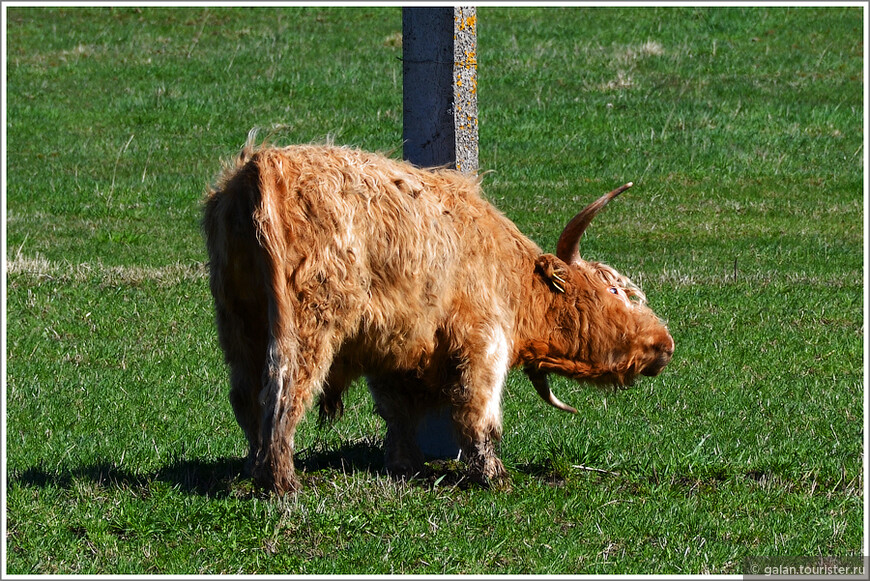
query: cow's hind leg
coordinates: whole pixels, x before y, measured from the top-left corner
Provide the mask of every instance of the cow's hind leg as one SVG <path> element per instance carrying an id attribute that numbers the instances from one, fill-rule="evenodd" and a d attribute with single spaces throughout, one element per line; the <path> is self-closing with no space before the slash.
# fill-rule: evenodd
<path id="1" fill-rule="evenodd" d="M 385 463 L 388 473 L 399 478 L 412 477 L 422 473 L 424 468 L 424 458 L 416 439 L 417 427 L 426 409 L 426 401 L 428 396 L 422 383 L 413 373 L 394 373 L 367 377 L 367 383 L 374 399 L 377 413 L 385 420 L 387 428 L 384 445 L 385 449 Z"/>
<path id="2" fill-rule="evenodd" d="M 230 391 L 229 398 L 237 421 L 244 432 L 248 443 L 246 469 L 249 473 L 260 448 L 260 428 L 261 410 L 258 397 L 262 388 L 268 340 L 268 325 L 265 293 L 260 285 L 252 284 L 250 280 L 256 280 L 257 272 L 245 270 L 240 267 L 238 257 L 234 261 L 222 268 L 213 265 L 212 282 L 218 335 L 230 372 Z"/>
<path id="3" fill-rule="evenodd" d="M 248 445 L 248 452 L 245 463 L 245 472 L 250 474 L 260 447 L 260 424 L 261 410 L 258 401 L 258 396 L 262 386 L 262 367 L 255 369 L 248 365 L 231 363 L 230 383 L 231 387 L 229 398 L 237 421 L 244 432 Z"/>
<path id="4" fill-rule="evenodd" d="M 260 449 L 260 418 L 261 414 L 258 397 L 262 387 L 263 368 L 265 363 L 265 342 L 257 333 L 252 333 L 252 317 L 244 324 L 240 323 L 241 317 L 237 313 L 232 313 L 225 309 L 218 309 L 217 319 L 220 338 L 224 346 L 225 359 L 230 369 L 230 389 L 229 398 L 237 421 L 244 433 L 248 444 L 248 452 L 245 471 L 250 471 L 252 462 Z M 264 337 L 266 332 L 265 323 L 261 329 Z"/>
<path id="5" fill-rule="evenodd" d="M 262 412 L 260 437 L 262 444 L 254 464 L 253 475 L 257 481 L 281 495 L 285 493 L 299 490 L 300 484 L 296 476 L 293 460 L 294 443 L 296 427 L 315 396 L 321 393 L 332 363 L 333 350 L 331 333 L 323 331 L 318 333 L 302 336 L 296 334 L 293 340 L 274 341 L 270 344 L 265 383 L 259 399 Z"/>

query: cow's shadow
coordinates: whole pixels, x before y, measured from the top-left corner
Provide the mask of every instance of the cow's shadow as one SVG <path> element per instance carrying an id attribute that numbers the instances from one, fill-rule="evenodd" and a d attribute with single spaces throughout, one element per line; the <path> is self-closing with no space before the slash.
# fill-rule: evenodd
<path id="1" fill-rule="evenodd" d="M 152 473 L 134 473 L 108 461 L 103 461 L 73 469 L 56 471 L 45 469 L 41 467 L 31 467 L 20 472 L 12 471 L 7 475 L 7 484 L 9 488 L 20 487 L 70 489 L 83 482 L 103 487 L 137 491 L 147 490 L 154 482 L 164 482 L 176 486 L 185 493 L 217 497 L 230 495 L 232 482 L 239 479 L 244 463 L 242 459 L 234 458 L 226 458 L 213 461 L 197 460 L 177 460 Z"/>
<path id="2" fill-rule="evenodd" d="M 228 457 L 214 460 L 192 459 L 176 459 L 154 472 L 141 474 L 127 470 L 110 461 L 102 461 L 73 469 L 56 471 L 40 466 L 31 467 L 20 471 L 12 470 L 7 473 L 7 484 L 10 488 L 18 486 L 36 488 L 54 487 L 64 489 L 71 489 L 79 483 L 83 482 L 106 487 L 133 490 L 146 490 L 155 482 L 164 482 L 188 494 L 219 498 L 224 497 L 244 497 L 262 494 L 245 473 L 245 460 L 239 457 Z M 339 471 L 347 473 L 384 473 L 383 452 L 379 446 L 365 442 L 354 442 L 329 450 L 301 451 L 296 458 L 296 465 L 304 484 L 307 477 L 328 471 Z"/>
<path id="3" fill-rule="evenodd" d="M 56 471 L 37 466 L 20 471 L 12 470 L 7 473 L 7 486 L 13 488 L 17 486 L 35 488 L 54 487 L 64 489 L 71 489 L 83 482 L 102 487 L 136 491 L 148 491 L 155 482 L 163 482 L 188 494 L 215 498 L 268 496 L 267 492 L 257 488 L 245 471 L 245 459 L 238 457 L 228 457 L 214 460 L 194 459 L 175 459 L 156 471 L 149 473 L 134 473 L 108 461 L 103 461 L 73 469 Z M 378 441 L 358 440 L 333 448 L 319 446 L 299 451 L 295 459 L 298 475 L 304 487 L 334 477 L 336 472 L 349 475 L 358 474 L 386 476 L 383 449 Z M 464 488 L 474 485 L 465 479 L 463 464 L 455 461 L 434 460 L 427 463 L 425 472 L 410 481 L 422 487 L 441 486 L 453 486 Z M 536 464 L 526 464 L 515 467 L 518 472 L 548 482 L 549 471 Z"/>

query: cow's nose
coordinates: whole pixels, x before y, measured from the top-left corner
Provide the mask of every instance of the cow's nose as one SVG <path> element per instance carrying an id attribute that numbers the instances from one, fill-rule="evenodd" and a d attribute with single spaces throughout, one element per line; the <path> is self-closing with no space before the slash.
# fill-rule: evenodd
<path id="1" fill-rule="evenodd" d="M 648 366 L 642 370 L 642 374 L 648 376 L 653 376 L 657 375 L 665 368 L 672 358 L 674 351 L 675 345 L 672 337 L 668 333 L 666 341 L 656 343 L 653 347 L 656 355 Z"/>

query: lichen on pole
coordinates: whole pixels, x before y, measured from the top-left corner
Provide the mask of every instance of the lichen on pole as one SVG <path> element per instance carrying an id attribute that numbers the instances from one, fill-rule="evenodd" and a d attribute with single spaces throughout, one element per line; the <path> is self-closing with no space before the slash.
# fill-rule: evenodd
<path id="1" fill-rule="evenodd" d="M 476 9 L 472 7 L 454 7 L 454 14 L 454 121 L 455 133 L 456 169 L 466 172 L 475 172 L 478 168 L 478 115 L 477 100 Z"/>

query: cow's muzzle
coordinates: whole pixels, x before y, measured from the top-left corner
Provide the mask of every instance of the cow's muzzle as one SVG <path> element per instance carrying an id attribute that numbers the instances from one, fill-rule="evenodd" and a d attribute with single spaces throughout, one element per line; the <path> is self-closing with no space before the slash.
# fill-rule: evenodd
<path id="1" fill-rule="evenodd" d="M 652 347 L 653 355 L 649 364 L 640 371 L 643 375 L 652 377 L 658 375 L 667 365 L 671 361 L 674 351 L 675 345 L 672 337 L 667 333 L 665 339 L 655 343 Z"/>

